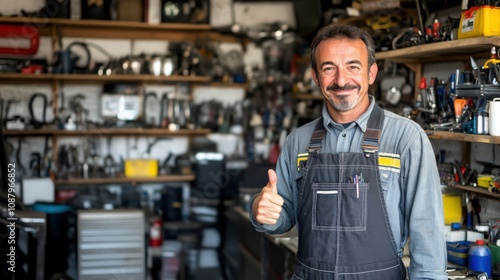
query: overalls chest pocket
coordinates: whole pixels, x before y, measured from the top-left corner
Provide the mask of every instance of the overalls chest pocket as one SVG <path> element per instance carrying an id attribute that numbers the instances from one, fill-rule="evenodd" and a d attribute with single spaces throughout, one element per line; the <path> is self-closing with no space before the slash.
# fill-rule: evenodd
<path id="1" fill-rule="evenodd" d="M 312 230 L 362 231 L 366 230 L 367 214 L 367 205 L 368 183 L 312 183 L 313 194 L 312 215 Z"/>

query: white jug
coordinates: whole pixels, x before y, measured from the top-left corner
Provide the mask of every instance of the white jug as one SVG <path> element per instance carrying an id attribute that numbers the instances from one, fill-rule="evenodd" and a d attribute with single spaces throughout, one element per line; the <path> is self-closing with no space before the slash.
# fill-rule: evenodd
<path id="1" fill-rule="evenodd" d="M 495 136 L 500 136 L 500 98 L 495 98 L 491 101 L 489 101 L 489 125 L 490 135 Z"/>

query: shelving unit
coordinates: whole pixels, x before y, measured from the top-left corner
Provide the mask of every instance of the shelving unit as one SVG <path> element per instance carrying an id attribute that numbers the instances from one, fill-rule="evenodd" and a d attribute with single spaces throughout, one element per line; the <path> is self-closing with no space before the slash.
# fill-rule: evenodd
<path id="1" fill-rule="evenodd" d="M 210 129 L 187 129 L 173 130 L 154 128 L 127 128 L 119 129 L 107 128 L 105 129 L 75 130 L 40 129 L 36 130 L 5 130 L 3 134 L 6 136 L 16 137 L 29 136 L 43 136 L 66 137 L 72 136 L 76 137 L 83 136 L 131 136 L 135 135 L 148 136 L 202 136 L 210 133 Z"/>
<path id="2" fill-rule="evenodd" d="M 500 194 L 492 193 L 487 190 L 487 189 L 479 187 L 473 187 L 458 185 L 453 186 L 464 191 L 469 191 L 475 193 L 485 196 L 491 197 L 493 198 L 500 199 Z"/>
<path id="3" fill-rule="evenodd" d="M 25 17 L 0 17 L 0 23 L 33 26 L 38 28 L 41 36 L 48 36 L 51 40 L 52 52 L 58 51 L 61 38 L 96 38 L 136 40 L 140 39 L 155 40 L 163 40 L 173 42 L 213 41 L 243 43 L 240 39 L 233 36 L 224 35 L 212 30 L 208 24 L 195 24 L 173 23 L 150 24 L 141 22 L 113 21 L 99 20 L 79 20 Z M 37 84 L 44 83 L 52 86 L 52 93 L 51 100 L 58 100 L 62 84 L 102 84 L 108 82 L 119 82 L 134 83 L 141 85 L 186 83 L 193 85 L 214 85 L 223 86 L 219 83 L 211 83 L 210 77 L 204 76 L 182 76 L 178 75 L 168 76 L 140 75 L 105 75 L 101 76 L 96 74 L 38 74 L 0 73 L 0 84 Z M 62 137 L 117 136 L 133 136 L 146 137 L 151 136 L 190 137 L 209 135 L 210 129 L 184 129 L 173 131 L 167 129 L 151 128 L 110 128 L 83 130 L 60 130 L 47 128 L 34 130 L 3 130 L 4 137 L 48 137 L 52 138 L 53 161 L 57 160 L 58 139 Z M 54 180 L 55 186 L 68 185 L 121 184 L 131 184 L 159 182 L 194 181 L 195 175 L 169 175 L 152 178 L 128 178 L 124 177 Z M 54 117 L 58 117 L 58 105 L 56 101 L 52 106 Z M 228 85 L 227 86 L 245 87 L 248 85 Z"/>
<path id="4" fill-rule="evenodd" d="M 451 61 L 469 61 L 469 56 L 480 57 L 487 57 L 492 46 L 500 46 L 500 36 L 493 36 L 491 37 L 481 37 L 469 38 L 458 40 L 431 43 L 395 50 L 376 53 L 376 60 L 388 60 L 396 63 L 400 63 L 405 65 L 415 73 L 415 93 L 419 90 L 419 85 L 423 72 L 423 66 L 425 63 Z"/>
<path id="5" fill-rule="evenodd" d="M 165 175 L 167 176 L 162 176 L 147 178 L 129 178 L 125 177 L 105 178 L 74 179 L 66 180 L 56 180 L 54 183 L 57 188 L 57 186 L 66 185 L 64 186 L 71 185 L 73 186 L 78 185 L 87 185 L 110 184 L 128 184 L 135 185 L 141 183 L 154 183 L 177 182 L 188 182 L 196 180 L 194 175 Z"/>
<path id="6" fill-rule="evenodd" d="M 440 139 L 458 141 L 474 143 L 499 144 L 500 144 L 500 136 L 479 135 L 463 133 L 454 132 L 440 131 L 426 131 L 429 138 L 436 139 Z"/>
<path id="7" fill-rule="evenodd" d="M 449 41 L 432 43 L 396 50 L 381 52 L 376 53 L 376 60 L 387 60 L 404 64 L 413 71 L 415 72 L 415 92 L 418 91 L 419 82 L 423 73 L 423 64 L 431 62 L 458 61 L 469 61 L 470 56 L 477 58 L 487 57 L 492 46 L 500 46 L 500 36 L 494 36 L 490 37 L 480 37 Z M 500 136 L 479 135 L 442 131 L 429 131 L 426 132 L 430 139 L 438 139 L 462 142 L 463 162 L 469 162 L 471 158 L 466 158 L 465 155 L 470 155 L 471 150 L 470 143 L 500 144 Z M 477 193 L 495 198 L 500 198 L 500 195 L 494 194 L 485 189 L 457 185 L 456 187 L 466 191 Z"/>

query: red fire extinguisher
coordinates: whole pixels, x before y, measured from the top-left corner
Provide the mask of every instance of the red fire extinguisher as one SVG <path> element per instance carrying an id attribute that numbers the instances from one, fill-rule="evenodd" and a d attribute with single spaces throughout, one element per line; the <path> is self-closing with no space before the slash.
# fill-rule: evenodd
<path id="1" fill-rule="evenodd" d="M 156 216 L 151 219 L 150 228 L 150 232 L 149 245 L 152 247 L 160 247 L 163 243 L 163 222 L 161 217 Z"/>

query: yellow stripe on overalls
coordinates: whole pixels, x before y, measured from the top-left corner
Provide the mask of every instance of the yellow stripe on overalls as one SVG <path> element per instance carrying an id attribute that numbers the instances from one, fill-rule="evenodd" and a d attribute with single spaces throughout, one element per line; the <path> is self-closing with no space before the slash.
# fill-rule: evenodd
<path id="1" fill-rule="evenodd" d="M 303 154 L 298 154 L 297 157 L 297 168 L 300 169 L 300 163 L 303 161 L 307 161 L 308 157 L 308 153 L 301 153 Z"/>
<path id="2" fill-rule="evenodd" d="M 379 157 L 378 162 L 379 160 L 379 166 L 384 167 L 392 168 L 396 169 L 400 169 L 401 165 L 400 160 L 400 156 L 396 154 L 384 153 L 379 153 Z"/>

